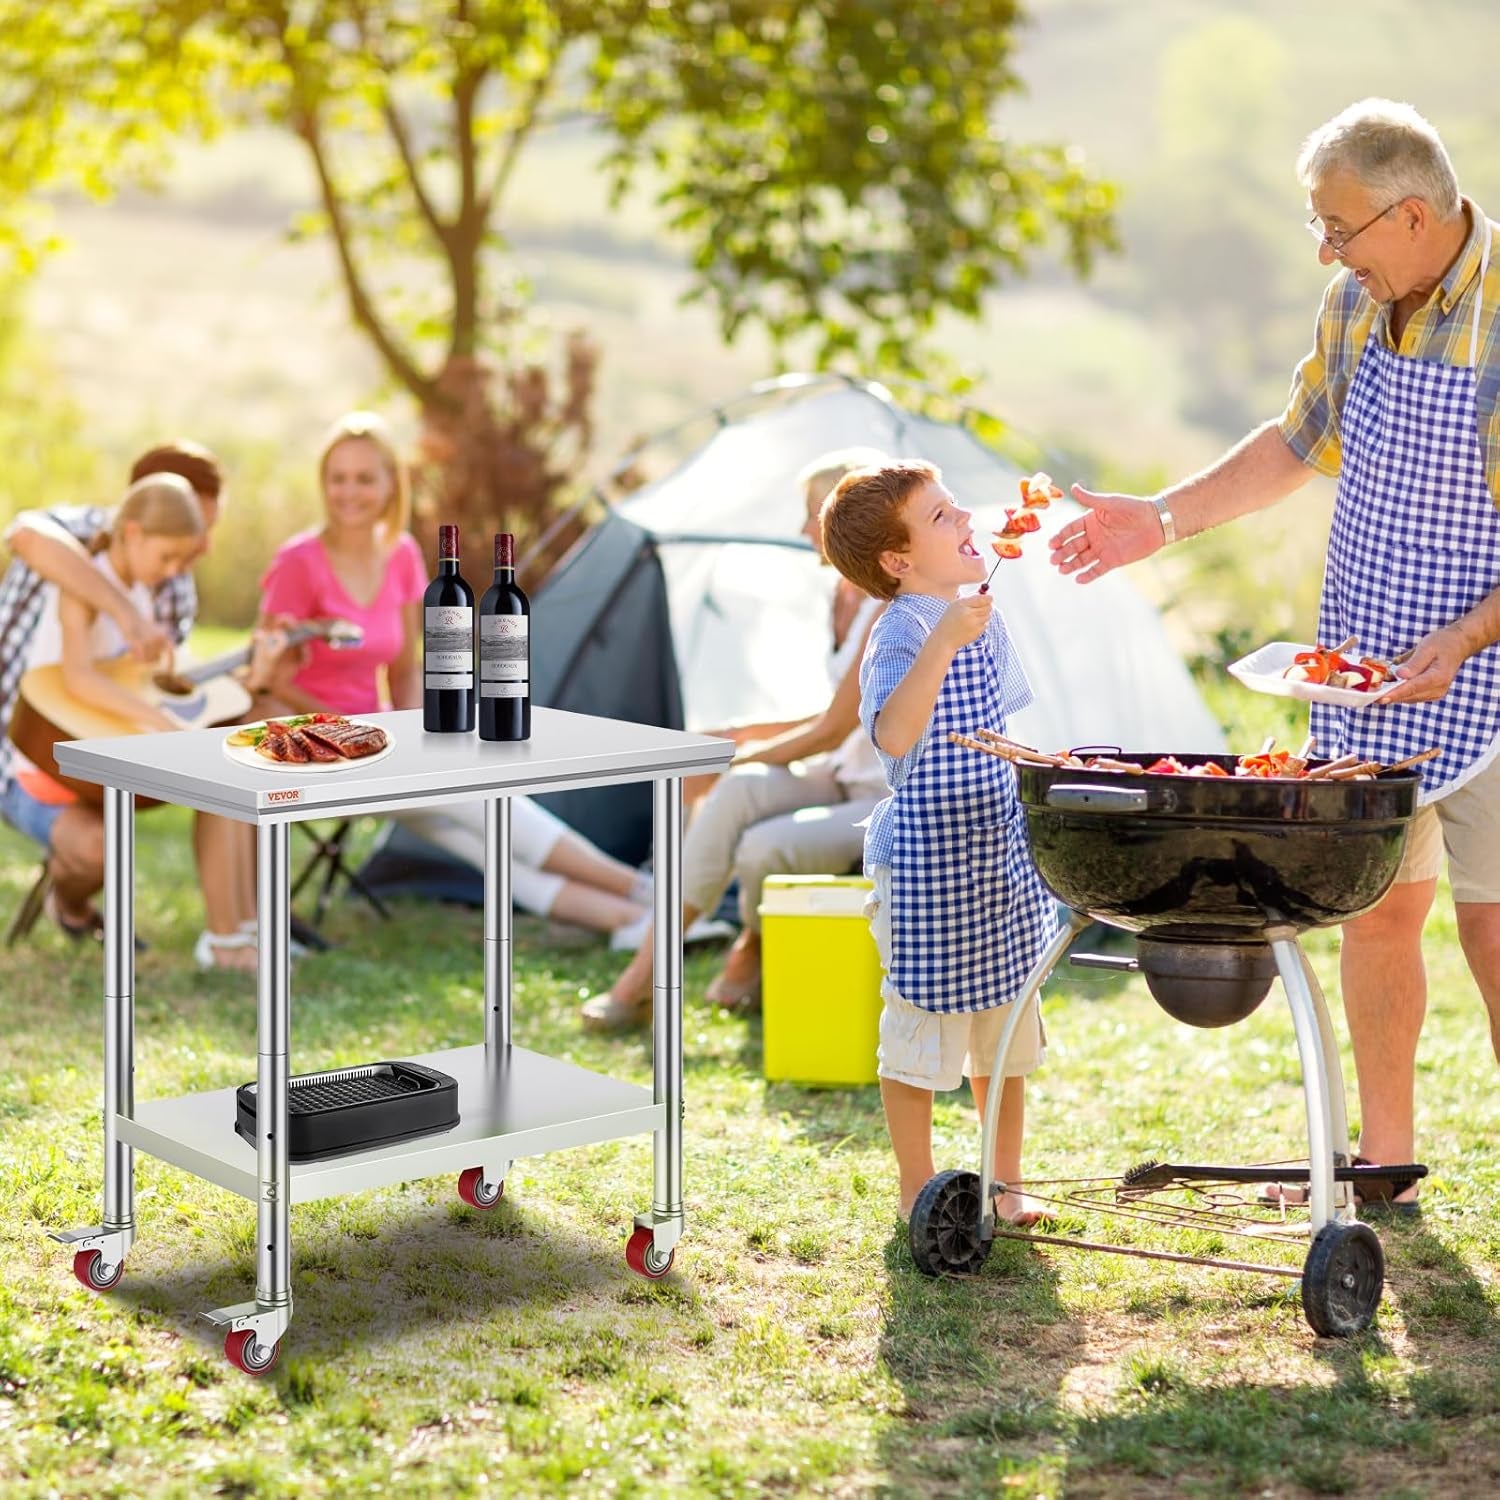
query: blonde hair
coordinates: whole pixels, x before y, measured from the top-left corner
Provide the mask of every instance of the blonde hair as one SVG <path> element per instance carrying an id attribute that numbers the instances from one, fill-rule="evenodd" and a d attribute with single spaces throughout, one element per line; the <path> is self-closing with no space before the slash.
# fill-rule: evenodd
<path id="1" fill-rule="evenodd" d="M 156 473 L 140 479 L 131 485 L 112 514 L 108 526 L 94 537 L 89 549 L 94 556 L 108 548 L 124 522 L 135 522 L 145 536 L 177 538 L 200 537 L 206 529 L 198 494 L 187 479 L 172 473 Z"/>
<path id="2" fill-rule="evenodd" d="M 318 455 L 318 471 L 320 486 L 325 485 L 328 460 L 336 447 L 349 440 L 364 440 L 373 444 L 380 453 L 392 480 L 392 495 L 381 518 L 386 530 L 386 545 L 390 548 L 407 529 L 410 517 L 410 493 L 408 477 L 388 427 L 379 415 L 371 411 L 357 410 L 347 414 L 336 421 L 325 436 Z"/>
<path id="3" fill-rule="evenodd" d="M 813 460 L 798 473 L 796 482 L 804 495 L 810 497 L 814 488 L 822 488 L 825 493 L 847 474 L 857 469 L 878 468 L 891 461 L 882 450 L 868 446 L 856 446 L 827 452 Z"/>
<path id="4" fill-rule="evenodd" d="M 1368 98 L 1350 106 L 1311 133 L 1305 141 L 1297 163 L 1298 178 L 1304 187 L 1315 188 L 1333 172 L 1347 171 L 1369 190 L 1372 198 L 1392 206 L 1411 196 L 1425 201 L 1441 220 L 1452 220 L 1462 209 L 1456 174 L 1436 129 L 1411 105 L 1380 98 Z"/>

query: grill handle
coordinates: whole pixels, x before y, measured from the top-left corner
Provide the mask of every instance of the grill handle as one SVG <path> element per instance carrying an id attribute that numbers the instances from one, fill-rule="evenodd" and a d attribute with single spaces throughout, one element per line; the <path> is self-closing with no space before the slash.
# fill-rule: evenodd
<path id="1" fill-rule="evenodd" d="M 1046 806 L 1063 810 L 1112 813 L 1118 814 L 1148 811 L 1148 791 L 1142 788 L 1113 787 L 1090 784 L 1055 784 L 1047 788 L 1044 799 Z"/>
<path id="2" fill-rule="evenodd" d="M 1139 968 L 1138 957 L 1092 953 L 1074 953 L 1069 956 L 1069 963 L 1074 966 L 1122 972 L 1137 972 Z"/>

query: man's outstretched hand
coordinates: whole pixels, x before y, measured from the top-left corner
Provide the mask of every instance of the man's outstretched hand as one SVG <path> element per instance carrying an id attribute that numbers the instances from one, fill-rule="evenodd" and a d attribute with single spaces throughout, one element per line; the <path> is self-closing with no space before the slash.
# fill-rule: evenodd
<path id="1" fill-rule="evenodd" d="M 1150 500 L 1126 495 L 1092 493 L 1075 484 L 1070 493 L 1086 509 L 1083 515 L 1068 522 L 1051 539 L 1051 560 L 1062 574 L 1078 574 L 1078 583 L 1090 583 L 1112 570 L 1147 557 L 1160 548 L 1164 541 L 1161 520 Z"/>

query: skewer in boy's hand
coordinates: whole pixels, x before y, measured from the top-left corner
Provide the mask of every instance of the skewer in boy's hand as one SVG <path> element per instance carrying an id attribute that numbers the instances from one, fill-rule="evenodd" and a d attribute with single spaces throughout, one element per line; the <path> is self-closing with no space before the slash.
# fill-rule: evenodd
<path id="1" fill-rule="evenodd" d="M 978 639 L 986 630 L 993 612 L 992 596 L 976 594 L 958 599 L 950 603 L 932 632 L 950 650 L 954 652 Z"/>

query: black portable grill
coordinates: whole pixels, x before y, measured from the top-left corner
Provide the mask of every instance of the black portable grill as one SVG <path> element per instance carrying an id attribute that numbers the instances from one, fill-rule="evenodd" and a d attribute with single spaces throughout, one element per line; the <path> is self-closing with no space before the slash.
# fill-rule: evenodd
<path id="1" fill-rule="evenodd" d="M 1024 763 L 1015 767 L 1028 840 L 1040 877 L 1074 916 L 1033 967 L 1004 1027 L 990 1073 L 999 1078 L 1023 1014 L 1090 919 L 1137 934 L 1137 956 L 1075 955 L 1077 965 L 1140 970 L 1157 1002 L 1172 1016 L 1194 1026 L 1228 1025 L 1253 1013 L 1279 975 L 1292 1013 L 1301 1065 L 1309 1141 L 1308 1164 L 1225 1167 L 1144 1163 L 1116 1179 L 1093 1179 L 1057 1197 L 1038 1191 L 1052 1184 L 994 1181 L 994 1140 L 1001 1089 L 989 1090 L 979 1172 L 942 1172 L 925 1185 L 912 1212 L 909 1237 L 918 1267 L 929 1274 L 974 1272 L 997 1235 L 1300 1278 L 1304 1311 L 1318 1334 L 1348 1335 L 1369 1326 L 1381 1298 L 1384 1264 L 1379 1239 L 1355 1214 L 1353 1184 L 1394 1193 L 1427 1173 L 1421 1165 L 1356 1166 L 1350 1154 L 1341 1068 L 1324 998 L 1297 939 L 1300 932 L 1349 920 L 1374 906 L 1395 880 L 1415 806 L 1420 777 L 1410 771 L 1345 781 L 1236 777 L 1234 755 L 1177 756 L 1186 764 L 1218 763 L 1229 776 L 1132 773 Z M 1014 1186 L 1048 1202 L 1264 1240 L 1311 1231 L 1311 1246 L 1300 1269 L 1169 1253 L 996 1228 L 995 1199 Z M 1237 1185 L 1299 1181 L 1308 1184 L 1308 1224 L 1292 1226 L 1232 1191 Z M 1111 752 L 1122 759 L 1151 765 L 1167 752 Z"/>
<path id="2" fill-rule="evenodd" d="M 317 1161 L 412 1137 L 444 1131 L 459 1123 L 457 1083 L 450 1075 L 409 1061 L 386 1061 L 333 1071 L 291 1077 L 288 1088 L 288 1155 L 292 1161 Z M 245 1083 L 236 1092 L 236 1132 L 253 1146 L 256 1141 L 257 1092 L 255 1083 Z"/>

